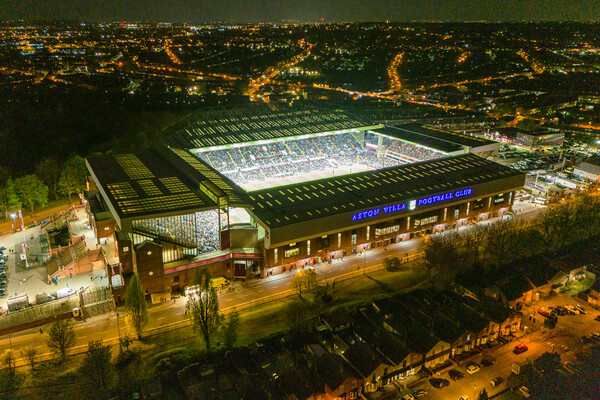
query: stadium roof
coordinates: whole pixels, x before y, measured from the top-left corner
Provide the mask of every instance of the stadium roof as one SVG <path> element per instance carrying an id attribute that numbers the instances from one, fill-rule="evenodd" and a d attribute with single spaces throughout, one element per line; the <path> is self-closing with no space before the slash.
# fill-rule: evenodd
<path id="1" fill-rule="evenodd" d="M 409 134 L 421 136 L 425 142 L 429 140 L 435 140 L 435 139 L 456 145 L 464 146 L 473 148 L 496 143 L 496 142 L 490 140 L 451 132 L 424 126 L 417 123 L 412 123 L 393 127 L 399 131 L 398 133 L 399 138 Z"/>
<path id="2" fill-rule="evenodd" d="M 251 105 L 251 106 L 213 109 L 208 111 L 200 111 L 189 115 L 168 130 L 172 131 L 166 135 L 166 144 L 173 147 L 188 149 L 213 148 L 242 143 L 253 144 L 258 141 L 284 139 L 282 138 L 357 129 L 363 129 L 379 127 L 380 125 L 369 124 L 351 117 L 340 111 L 324 111 L 306 106 L 274 110 L 266 106 Z"/>
<path id="3" fill-rule="evenodd" d="M 386 126 L 382 128 L 372 131 L 377 133 L 395 138 L 417 145 L 426 147 L 438 151 L 446 153 L 451 153 L 461 151 L 463 151 L 463 147 L 457 144 L 443 140 L 413 132 L 409 130 Z"/>
<path id="4" fill-rule="evenodd" d="M 87 159 L 88 168 L 110 208 L 117 219 L 131 219 L 186 212 L 193 212 L 224 205 L 228 202 L 238 204 L 246 204 L 243 191 L 204 163 L 183 150 L 172 150 L 163 146 L 158 146 L 141 154 L 124 154 L 92 157 Z"/>
<path id="5" fill-rule="evenodd" d="M 333 214 L 343 213 L 389 203 L 403 201 L 435 193 L 449 191 L 463 187 L 524 174 L 514 170 L 472 154 L 466 154 L 452 157 L 364 172 L 255 191 L 247 194 L 253 206 L 252 212 L 269 227 L 273 228 L 323 217 Z"/>

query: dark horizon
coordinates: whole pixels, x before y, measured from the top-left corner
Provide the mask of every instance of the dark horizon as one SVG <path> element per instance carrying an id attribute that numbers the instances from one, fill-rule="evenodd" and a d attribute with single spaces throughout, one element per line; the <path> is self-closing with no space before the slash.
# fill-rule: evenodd
<path id="1" fill-rule="evenodd" d="M 126 0 L 89 0 L 85 2 L 74 0 L 7 0 L 5 6 L 0 9 L 0 20 L 56 21 L 63 20 L 98 22 L 107 21 L 142 21 L 184 23 L 230 22 L 251 23 L 290 21 L 301 22 L 396 22 L 401 23 L 414 22 L 600 22 L 600 10 L 591 2 L 583 0 L 573 0 L 566 6 L 562 0 L 541 0 L 534 3 L 515 0 L 479 1 L 423 0 L 419 2 L 396 0 L 385 2 L 373 0 L 346 0 L 342 8 L 336 0 L 308 0 L 301 2 L 290 0 L 273 1 L 265 0 L 256 0 L 252 2 L 233 0 L 226 3 L 213 0 L 182 0 L 179 5 L 159 0 L 141 0 L 134 2 Z"/>

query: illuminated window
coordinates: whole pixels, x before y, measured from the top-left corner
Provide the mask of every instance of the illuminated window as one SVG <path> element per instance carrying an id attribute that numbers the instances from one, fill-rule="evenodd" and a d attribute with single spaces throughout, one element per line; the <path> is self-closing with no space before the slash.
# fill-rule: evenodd
<path id="1" fill-rule="evenodd" d="M 295 248 L 294 248 L 287 250 L 284 251 L 284 257 L 287 258 L 297 255 L 300 253 L 300 249 L 297 247 Z"/>
<path id="2" fill-rule="evenodd" d="M 511 204 L 512 200 L 513 193 L 511 191 L 509 194 L 509 205 Z"/>
<path id="3" fill-rule="evenodd" d="M 492 199 L 493 198 L 489 197 L 488 202 L 488 209 L 492 208 L 491 207 L 491 203 Z"/>
<path id="4" fill-rule="evenodd" d="M 460 209 L 457 207 L 454 212 L 454 218 L 455 220 L 459 218 L 459 215 Z"/>
<path id="5" fill-rule="evenodd" d="M 407 224 L 406 229 L 409 230 L 410 230 L 410 217 L 407 217 Z"/>
<path id="6" fill-rule="evenodd" d="M 277 264 L 278 260 L 278 249 L 274 249 L 274 264 Z"/>
<path id="7" fill-rule="evenodd" d="M 356 245 L 356 242 L 357 236 L 354 232 L 351 237 L 351 245 L 354 245 L 352 246 Z"/>
<path id="8" fill-rule="evenodd" d="M 338 233 L 337 237 L 338 239 L 338 248 L 342 247 L 341 246 L 341 235 L 342 237 L 341 233 Z"/>
<path id="9" fill-rule="evenodd" d="M 448 207 L 444 208 L 443 221 L 446 221 L 447 217 L 447 208 Z"/>
<path id="10" fill-rule="evenodd" d="M 467 216 L 468 216 L 470 209 L 470 204 L 472 203 L 468 202 L 467 205 L 466 212 Z"/>
<path id="11" fill-rule="evenodd" d="M 307 240 L 307 255 L 310 255 L 310 249 L 311 241 L 309 240 Z"/>
<path id="12" fill-rule="evenodd" d="M 370 238 L 370 226 L 367 226 L 366 229 L 366 239 L 369 240 Z"/>

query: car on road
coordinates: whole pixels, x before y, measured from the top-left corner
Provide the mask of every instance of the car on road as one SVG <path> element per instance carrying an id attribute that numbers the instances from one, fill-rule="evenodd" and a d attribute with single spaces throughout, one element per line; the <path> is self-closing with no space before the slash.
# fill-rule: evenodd
<path id="1" fill-rule="evenodd" d="M 402 396 L 401 400 L 413 400 L 416 398 L 411 394 L 407 394 L 403 396 Z"/>
<path id="2" fill-rule="evenodd" d="M 599 315 L 594 318 L 596 321 L 600 321 L 600 315 Z"/>
<path id="3" fill-rule="evenodd" d="M 450 382 L 446 379 L 442 378 L 430 378 L 429 381 L 433 387 L 440 389 L 446 386 L 449 386 Z"/>
<path id="4" fill-rule="evenodd" d="M 501 377 L 498 377 L 490 381 L 491 385 L 494 387 L 498 386 L 505 380 Z"/>
<path id="5" fill-rule="evenodd" d="M 479 365 L 473 362 L 471 362 L 467 364 L 466 372 L 472 375 L 479 371 L 480 369 Z"/>
<path id="6" fill-rule="evenodd" d="M 451 369 L 448 373 L 450 378 L 456 381 L 464 377 L 464 376 L 460 371 L 453 369 Z"/>
<path id="7" fill-rule="evenodd" d="M 485 358 L 487 359 L 482 359 L 481 364 L 481 366 L 486 367 L 493 365 L 494 365 L 495 361 L 495 360 Z"/>
<path id="8" fill-rule="evenodd" d="M 581 314 L 586 314 L 586 313 L 585 309 L 580 305 L 578 304 L 577 303 L 576 308 Z"/>
<path id="9" fill-rule="evenodd" d="M 416 398 L 420 398 L 426 395 L 427 394 L 427 390 L 425 389 L 420 389 L 413 392 L 413 396 Z"/>
<path id="10" fill-rule="evenodd" d="M 515 354 L 520 354 L 525 352 L 529 349 L 528 348 L 526 345 L 522 344 L 518 344 L 514 347 L 513 352 Z"/>

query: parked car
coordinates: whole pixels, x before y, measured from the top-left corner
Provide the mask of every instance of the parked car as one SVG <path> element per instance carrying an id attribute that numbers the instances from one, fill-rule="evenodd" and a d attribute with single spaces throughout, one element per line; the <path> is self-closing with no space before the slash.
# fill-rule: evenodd
<path id="1" fill-rule="evenodd" d="M 473 362 L 471 362 L 467 364 L 466 372 L 470 374 L 474 374 L 480 370 L 480 366 Z"/>
<path id="2" fill-rule="evenodd" d="M 407 394 L 403 396 L 402 396 L 401 400 L 413 400 L 416 398 L 411 394 Z"/>
<path id="3" fill-rule="evenodd" d="M 570 314 L 575 315 L 579 314 L 580 313 L 578 309 L 577 309 L 573 306 L 569 305 L 565 305 L 564 307 Z"/>
<path id="4" fill-rule="evenodd" d="M 525 398 L 529 398 L 530 397 L 529 390 L 526 386 L 521 386 L 518 391 L 521 396 Z"/>
<path id="5" fill-rule="evenodd" d="M 528 348 L 526 345 L 522 344 L 518 344 L 514 347 L 513 352 L 515 354 L 520 354 L 525 352 L 529 349 Z"/>
<path id="6" fill-rule="evenodd" d="M 495 362 L 495 360 L 491 359 L 482 359 L 481 364 L 481 366 L 486 367 L 493 365 Z"/>
<path id="7" fill-rule="evenodd" d="M 449 373 L 449 377 L 455 381 L 456 381 L 464 377 L 464 376 L 461 372 L 454 369 L 452 369 L 447 373 Z"/>
<path id="8" fill-rule="evenodd" d="M 580 367 L 576 364 L 572 362 L 568 361 L 567 361 L 563 364 L 563 368 L 568 371 L 572 373 L 576 373 L 577 372 L 580 370 Z"/>
<path id="9" fill-rule="evenodd" d="M 594 318 L 596 321 L 600 321 L 600 315 L 599 315 Z"/>
<path id="10" fill-rule="evenodd" d="M 581 338 L 581 342 L 585 344 L 588 343 L 594 343 L 598 341 L 593 337 L 583 336 Z"/>
<path id="11" fill-rule="evenodd" d="M 499 386 L 504 380 L 502 377 L 497 377 L 490 382 L 493 387 Z"/>
<path id="12" fill-rule="evenodd" d="M 549 307 L 552 311 L 555 314 L 561 316 L 567 315 L 568 314 L 567 310 L 561 307 L 557 306 L 558 307 Z"/>
<path id="13" fill-rule="evenodd" d="M 427 394 L 427 390 L 425 389 L 420 389 L 413 392 L 413 396 L 416 398 L 420 398 L 426 395 Z"/>
<path id="14" fill-rule="evenodd" d="M 444 387 L 449 385 L 450 383 L 447 379 L 439 378 L 431 378 L 429 381 L 433 387 L 440 389 Z"/>
<path id="15" fill-rule="evenodd" d="M 581 314 L 586 314 L 586 313 L 585 309 L 580 305 L 578 304 L 577 303 L 576 308 Z"/>
<path id="16" fill-rule="evenodd" d="M 552 315 L 552 311 L 548 308 L 543 307 L 543 308 L 538 309 L 537 313 L 538 312 L 541 315 L 547 318 L 551 316 Z"/>

